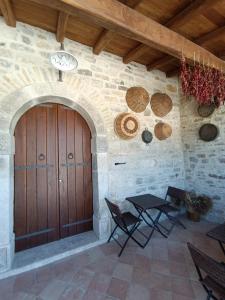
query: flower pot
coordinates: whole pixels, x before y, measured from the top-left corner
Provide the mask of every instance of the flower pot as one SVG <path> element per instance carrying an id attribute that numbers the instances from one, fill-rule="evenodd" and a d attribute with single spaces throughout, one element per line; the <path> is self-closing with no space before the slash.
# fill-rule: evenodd
<path id="1" fill-rule="evenodd" d="M 187 218 L 192 221 L 195 222 L 199 222 L 200 220 L 200 214 L 198 212 L 194 211 L 187 211 Z"/>

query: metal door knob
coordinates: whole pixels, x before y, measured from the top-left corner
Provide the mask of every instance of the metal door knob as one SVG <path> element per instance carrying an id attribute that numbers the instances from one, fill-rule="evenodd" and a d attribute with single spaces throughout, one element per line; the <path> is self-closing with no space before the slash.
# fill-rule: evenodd
<path id="1" fill-rule="evenodd" d="M 64 181 L 61 179 L 59 179 L 59 182 L 62 183 Z"/>

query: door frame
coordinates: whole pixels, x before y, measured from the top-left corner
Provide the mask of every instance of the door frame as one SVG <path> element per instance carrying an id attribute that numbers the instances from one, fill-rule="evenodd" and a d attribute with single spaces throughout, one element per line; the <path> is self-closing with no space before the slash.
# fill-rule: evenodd
<path id="1" fill-rule="evenodd" d="M 15 109 L 11 112 L 10 125 L 3 137 L 6 141 L 4 147 L 0 149 L 0 156 L 1 162 L 4 167 L 0 173 L 0 182 L 4 185 L 5 189 L 0 196 L 0 208 L 3 215 L 2 221 L 5 225 L 0 229 L 0 237 L 4 236 L 0 241 L 0 273 L 10 269 L 15 253 L 15 237 L 13 232 L 14 220 L 13 216 L 14 206 L 14 153 L 15 149 L 14 142 L 14 130 L 18 120 L 28 109 L 41 103 L 52 102 L 65 105 L 79 112 L 88 124 L 92 134 L 91 148 L 92 156 L 93 199 L 93 229 L 99 240 L 104 240 L 107 236 L 110 230 L 110 218 L 105 204 L 104 199 L 108 194 L 108 167 L 107 148 L 108 150 L 106 131 L 102 117 L 97 109 L 92 105 L 90 101 L 94 97 L 87 94 L 87 86 L 85 86 L 85 91 L 75 90 L 70 87 L 68 88 L 67 84 L 55 82 L 55 83 L 40 83 L 27 86 L 11 94 L 6 98 L 8 103 L 13 98 L 11 105 L 15 104 Z"/>

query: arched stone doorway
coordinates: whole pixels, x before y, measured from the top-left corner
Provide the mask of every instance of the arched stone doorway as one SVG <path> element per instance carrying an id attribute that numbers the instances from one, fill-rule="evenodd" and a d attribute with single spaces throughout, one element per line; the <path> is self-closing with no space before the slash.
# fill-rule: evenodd
<path id="1" fill-rule="evenodd" d="M 81 84 L 82 88 L 77 84 L 75 89 L 71 89 L 71 86 L 64 83 L 48 83 L 36 83 L 17 90 L 4 98 L 0 99 L 0 104 L 5 116 L 5 120 L 0 133 L 1 137 L 0 146 L 0 183 L 2 188 L 0 196 L 0 212 L 1 216 L 0 237 L 0 272 L 10 269 L 13 259 L 15 251 L 15 239 L 13 231 L 13 224 L 14 172 L 14 138 L 13 133 L 18 120 L 29 108 L 42 103 L 51 102 L 54 98 L 54 102 L 68 106 L 80 113 L 89 125 L 92 135 L 92 147 L 93 185 L 93 208 L 94 212 L 93 219 L 93 225 L 94 231 L 99 239 L 103 239 L 108 235 L 109 227 L 109 217 L 104 202 L 104 198 L 108 193 L 108 181 L 107 142 L 106 132 L 103 120 L 97 109 L 90 103 L 89 99 L 100 97 L 92 88 L 88 93 L 87 85 Z"/>

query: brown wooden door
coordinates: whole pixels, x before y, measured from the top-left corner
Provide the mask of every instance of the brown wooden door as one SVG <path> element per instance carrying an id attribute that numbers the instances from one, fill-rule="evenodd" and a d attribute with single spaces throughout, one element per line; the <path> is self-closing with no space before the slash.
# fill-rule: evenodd
<path id="1" fill-rule="evenodd" d="M 91 135 L 89 127 L 83 118 L 77 113 L 62 105 L 54 104 L 51 103 L 34 107 L 24 114 L 17 124 L 15 131 L 15 192 L 14 227 L 16 238 L 16 251 L 22 250 L 92 229 L 92 213 L 93 215 L 92 200 Z"/>

